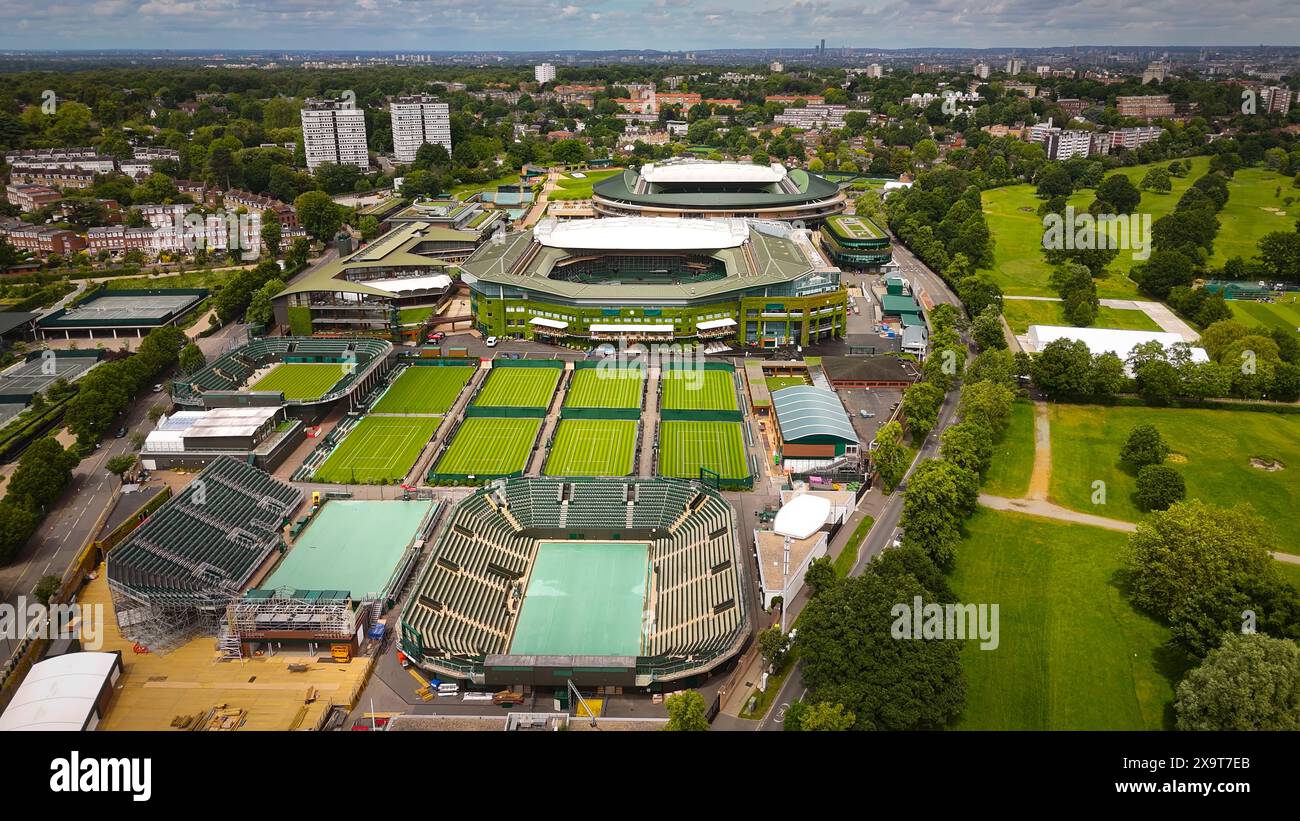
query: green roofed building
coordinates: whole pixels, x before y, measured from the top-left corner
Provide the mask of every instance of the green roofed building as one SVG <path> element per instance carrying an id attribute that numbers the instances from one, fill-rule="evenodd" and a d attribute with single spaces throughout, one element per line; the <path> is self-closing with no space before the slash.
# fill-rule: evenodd
<path id="1" fill-rule="evenodd" d="M 890 240 L 886 232 L 865 216 L 842 215 L 828 218 L 820 229 L 821 239 L 832 261 L 843 268 L 879 270 L 892 260 Z"/>
<path id="2" fill-rule="evenodd" d="M 801 169 L 787 169 L 780 164 L 762 165 L 732 162 L 718 162 L 689 158 L 647 164 L 639 170 L 628 170 L 596 183 L 593 188 L 593 206 L 601 216 L 702 217 L 746 217 L 814 223 L 845 210 L 846 197 L 837 184 Z"/>
<path id="3" fill-rule="evenodd" d="M 503 241 L 486 243 L 462 264 L 462 281 L 469 285 L 475 322 L 483 335 L 554 339 L 661 341 L 732 339 L 749 345 L 807 344 L 845 334 L 847 296 L 838 269 L 829 264 L 815 245 L 810 231 L 780 222 L 736 219 L 614 218 L 570 221 L 544 220 L 532 229 L 507 236 Z"/>
<path id="4" fill-rule="evenodd" d="M 846 411 L 835 391 L 812 386 L 793 386 L 774 391 L 771 396 L 776 419 L 777 446 L 785 466 L 798 471 L 821 468 L 841 459 L 857 460 L 859 452 L 859 438 Z"/>
<path id="5" fill-rule="evenodd" d="M 417 337 L 427 317 L 449 297 L 453 288 L 448 266 L 469 256 L 488 234 L 477 229 L 459 230 L 440 226 L 428 221 L 413 221 L 402 224 L 353 253 L 309 271 L 293 281 L 273 299 L 276 323 L 288 326 L 294 335 L 344 335 L 375 336 L 398 341 Z"/>

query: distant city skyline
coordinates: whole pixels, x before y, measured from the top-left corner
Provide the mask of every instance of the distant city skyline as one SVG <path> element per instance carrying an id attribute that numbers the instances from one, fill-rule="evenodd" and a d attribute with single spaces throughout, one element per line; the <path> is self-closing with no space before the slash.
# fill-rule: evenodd
<path id="1" fill-rule="evenodd" d="M 1075 5 L 1039 0 L 881 0 L 866 3 L 847 0 L 581 0 L 505 0 L 487 5 L 476 0 L 289 0 L 275 5 L 249 0 L 68 0 L 47 4 L 0 0 L 0 17 L 7 23 L 0 35 L 0 49 L 290 49 L 426 51 L 437 50 L 515 51 L 640 49 L 811 48 L 824 38 L 829 53 L 846 46 L 860 50 L 933 47 L 1030 48 L 1036 45 L 1102 44 L 1120 47 L 1289 45 L 1300 43 L 1300 7 L 1291 0 L 1243 0 L 1229 4 L 1160 0 L 1137 4 L 1123 0 L 1103 0 Z"/>

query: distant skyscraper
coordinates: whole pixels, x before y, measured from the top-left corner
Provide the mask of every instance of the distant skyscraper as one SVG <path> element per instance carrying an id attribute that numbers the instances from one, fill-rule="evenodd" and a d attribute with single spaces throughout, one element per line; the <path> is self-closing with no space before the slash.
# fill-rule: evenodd
<path id="1" fill-rule="evenodd" d="M 879 78 L 883 77 L 883 67 L 877 63 L 871 63 L 866 70 L 866 76 L 869 78 Z"/>
<path id="2" fill-rule="evenodd" d="M 395 160 L 399 163 L 410 163 L 414 161 L 419 147 L 427 142 L 441 145 L 450 155 L 452 148 L 448 105 L 427 95 L 394 98 L 390 105 Z"/>
<path id="3" fill-rule="evenodd" d="M 988 79 L 990 72 L 990 67 L 987 63 L 979 62 L 973 66 L 973 75 L 981 79 Z"/>
<path id="4" fill-rule="evenodd" d="M 1007 61 L 1006 68 L 1006 73 L 1014 76 L 1020 74 L 1023 69 L 1023 60 L 1013 57 Z"/>
<path id="5" fill-rule="evenodd" d="M 308 168 L 311 172 L 324 163 L 349 164 L 364 169 L 369 169 L 368 150 L 364 111 L 356 108 L 352 102 L 314 99 L 309 99 L 300 113 L 303 132 L 304 146 Z"/>
<path id="6" fill-rule="evenodd" d="M 555 80 L 557 75 L 554 65 L 547 63 L 543 63 L 535 66 L 534 72 L 536 81 L 540 84 L 544 84 Z"/>

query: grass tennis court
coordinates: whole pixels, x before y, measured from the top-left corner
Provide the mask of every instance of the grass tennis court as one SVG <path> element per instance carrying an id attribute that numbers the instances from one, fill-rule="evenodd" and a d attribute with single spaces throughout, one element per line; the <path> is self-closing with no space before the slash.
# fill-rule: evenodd
<path id="1" fill-rule="evenodd" d="M 564 655 L 639 656 L 640 650 L 648 564 L 647 543 L 540 542 L 509 650 L 511 655 Z"/>
<path id="2" fill-rule="evenodd" d="M 1276 297 L 1278 301 L 1273 303 L 1245 300 L 1234 300 L 1227 302 L 1233 313 L 1233 319 L 1242 324 L 1251 327 L 1261 327 L 1267 330 L 1280 329 L 1295 334 L 1300 333 L 1300 296 L 1293 292 L 1287 292 Z"/>
<path id="3" fill-rule="evenodd" d="M 541 367 L 492 367 L 486 382 L 473 403 L 477 406 L 498 407 L 548 407 L 562 372 L 561 368 Z"/>
<path id="4" fill-rule="evenodd" d="M 553 476 L 624 476 L 632 472 L 636 447 L 638 422 L 634 420 L 603 420 L 565 419 L 560 421 L 543 473 Z"/>
<path id="5" fill-rule="evenodd" d="M 400 481 L 413 466 L 425 444 L 431 439 L 441 421 L 435 417 L 365 417 L 344 438 L 313 476 L 316 481 L 343 484 Z"/>
<path id="6" fill-rule="evenodd" d="M 660 475 L 677 478 L 698 478 L 701 467 L 717 472 L 722 478 L 741 479 L 750 475 L 746 458 L 740 423 L 731 422 L 662 421 L 660 425 Z"/>
<path id="7" fill-rule="evenodd" d="M 299 590 L 348 590 L 356 597 L 383 592 L 406 548 L 412 541 L 421 522 L 432 506 L 432 501 L 329 500 L 295 541 L 292 548 L 273 574 L 260 587 L 271 589 L 287 587 Z"/>
<path id="8" fill-rule="evenodd" d="M 566 407 L 592 408 L 640 408 L 645 374 L 641 368 L 597 368 L 576 369 L 564 402 Z"/>
<path id="9" fill-rule="evenodd" d="M 283 363 L 276 366 L 271 372 L 251 386 L 251 390 L 282 392 L 287 400 L 316 399 L 326 394 L 344 375 L 344 366 L 339 363 Z"/>
<path id="10" fill-rule="evenodd" d="M 435 473 L 474 475 L 489 475 L 508 474 L 524 470 L 542 422 L 541 418 L 514 418 L 472 417 L 464 420 L 449 446 L 435 466 Z"/>
<path id="11" fill-rule="evenodd" d="M 732 373 L 725 370 L 678 369 L 662 371 L 661 378 L 663 382 L 662 407 L 669 410 L 737 410 L 737 404 Z"/>
<path id="12" fill-rule="evenodd" d="M 403 371 L 372 409 L 375 413 L 422 413 L 445 414 L 454 403 L 460 392 L 475 372 L 475 368 L 467 366 L 412 366 Z"/>

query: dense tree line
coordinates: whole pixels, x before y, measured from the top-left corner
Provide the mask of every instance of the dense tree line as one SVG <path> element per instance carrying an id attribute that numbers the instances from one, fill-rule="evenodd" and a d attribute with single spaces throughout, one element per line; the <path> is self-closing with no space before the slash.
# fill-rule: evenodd
<path id="1" fill-rule="evenodd" d="M 32 443 L 23 453 L 10 479 L 4 499 L 0 501 L 0 563 L 7 562 L 17 553 L 32 535 L 43 519 L 50 505 L 56 501 L 72 480 L 72 471 L 79 459 L 66 450 L 51 436 Z"/>
<path id="2" fill-rule="evenodd" d="M 134 354 L 98 365 L 81 378 L 79 392 L 69 403 L 65 418 L 67 429 L 77 437 L 77 448 L 85 454 L 93 447 L 139 392 L 177 361 L 179 353 L 185 342 L 184 332 L 172 325 L 151 330 L 144 338 Z"/>

